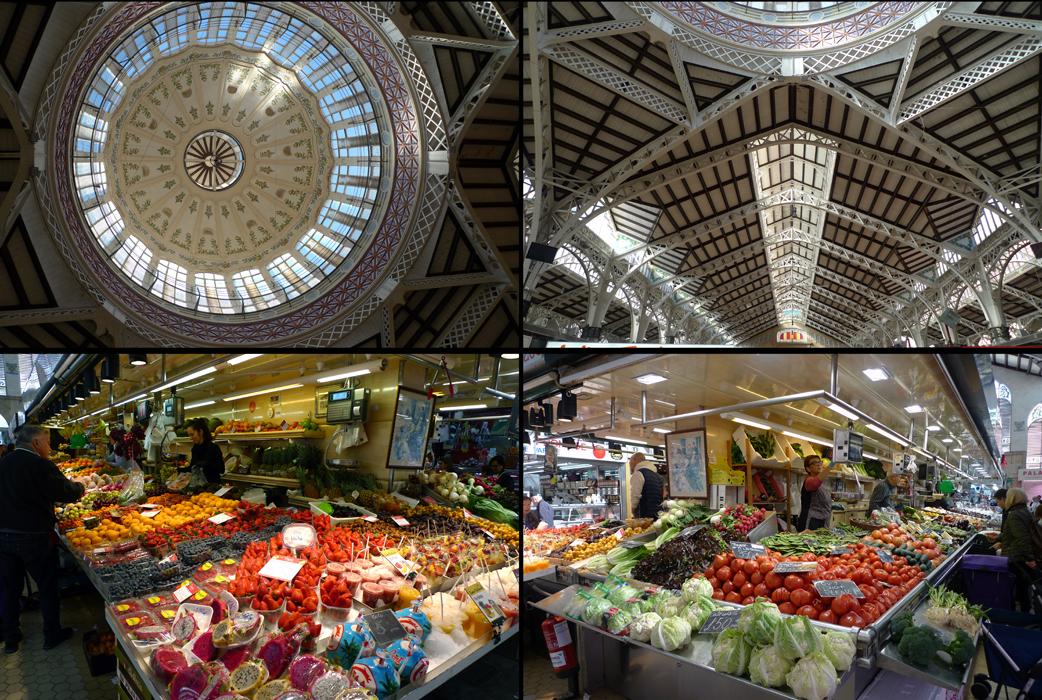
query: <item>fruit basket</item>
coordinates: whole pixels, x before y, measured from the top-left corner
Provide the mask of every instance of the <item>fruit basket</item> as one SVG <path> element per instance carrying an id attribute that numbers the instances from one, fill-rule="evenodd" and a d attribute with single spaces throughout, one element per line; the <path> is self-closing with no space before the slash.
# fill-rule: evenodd
<path id="1" fill-rule="evenodd" d="M 111 631 L 101 634 L 97 629 L 87 630 L 83 637 L 84 651 L 90 672 L 92 677 L 116 671 L 116 657 L 114 652 L 115 644 L 114 635 Z"/>

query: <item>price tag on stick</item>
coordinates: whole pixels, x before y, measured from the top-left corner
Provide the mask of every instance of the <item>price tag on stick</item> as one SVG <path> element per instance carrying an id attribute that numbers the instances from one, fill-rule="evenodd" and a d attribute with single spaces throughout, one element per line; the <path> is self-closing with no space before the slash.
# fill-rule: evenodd
<path id="1" fill-rule="evenodd" d="M 377 647 L 386 647 L 398 639 L 406 637 L 408 633 L 391 610 L 387 610 L 367 615 L 362 618 L 367 624 L 374 637 Z"/>
<path id="2" fill-rule="evenodd" d="M 395 523 L 401 527 L 405 527 L 409 526 L 409 521 L 403 517 L 399 516 L 393 516 L 392 519 Z"/>
<path id="3" fill-rule="evenodd" d="M 834 581 L 820 580 L 813 583 L 819 595 L 823 598 L 831 598 L 848 593 L 859 599 L 865 596 L 853 581 Z"/>
<path id="4" fill-rule="evenodd" d="M 194 583 L 188 582 L 187 582 L 173 592 L 173 596 L 178 603 L 182 603 L 190 597 L 200 591 Z"/>
<path id="5" fill-rule="evenodd" d="M 881 563 L 893 563 L 894 559 L 891 553 L 884 550 L 878 550 L 877 553 Z"/>
<path id="6" fill-rule="evenodd" d="M 304 564 L 306 560 L 283 556 L 276 556 L 271 558 L 260 570 L 259 575 L 286 581 L 292 581 Z"/>
<path id="7" fill-rule="evenodd" d="M 717 634 L 725 631 L 729 629 L 737 627 L 741 611 L 736 609 L 716 610 L 708 616 L 698 632 L 702 634 Z"/>
<path id="8" fill-rule="evenodd" d="M 505 620 L 505 615 L 492 597 L 484 588 L 480 583 L 474 583 L 464 589 L 471 599 L 488 620 L 493 626 L 500 624 Z"/>
<path id="9" fill-rule="evenodd" d="M 219 497 L 223 497 L 227 493 L 231 491 L 231 487 L 224 487 L 214 492 L 214 496 Z"/>
<path id="10" fill-rule="evenodd" d="M 220 524 L 237 517 L 233 514 L 226 513 L 222 513 L 211 517 L 207 520 L 216 524 Z"/>
<path id="11" fill-rule="evenodd" d="M 803 573 L 815 570 L 817 567 L 817 562 L 783 562 L 778 564 L 774 567 L 773 572 L 778 575 L 792 573 Z"/>
<path id="12" fill-rule="evenodd" d="M 745 559 L 753 558 L 758 555 L 766 555 L 767 551 L 765 546 L 757 544 L 737 542 L 730 542 L 731 549 L 736 558 Z"/>

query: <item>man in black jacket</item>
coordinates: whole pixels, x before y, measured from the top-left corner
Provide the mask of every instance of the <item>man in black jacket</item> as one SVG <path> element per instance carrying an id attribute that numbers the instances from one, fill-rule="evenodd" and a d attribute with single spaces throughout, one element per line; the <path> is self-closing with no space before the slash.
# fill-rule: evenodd
<path id="1" fill-rule="evenodd" d="M 67 479 L 48 458 L 51 450 L 48 430 L 39 426 L 25 425 L 17 431 L 15 449 L 0 459 L 0 572 L 3 578 L 3 615 L 5 654 L 17 652 L 22 637 L 19 627 L 19 603 L 26 571 L 33 577 L 39 589 L 44 628 L 44 650 L 52 649 L 73 636 L 72 628 L 61 628 L 59 616 L 58 569 L 57 549 L 51 538 L 56 522 L 54 502 L 69 503 L 79 500 L 85 492 L 87 486 Z"/>
<path id="2" fill-rule="evenodd" d="M 655 464 L 647 461 L 645 454 L 633 454 L 629 461 L 631 501 L 630 506 L 633 518 L 656 518 L 660 506 L 663 500 L 663 489 L 664 481 L 657 471 Z"/>

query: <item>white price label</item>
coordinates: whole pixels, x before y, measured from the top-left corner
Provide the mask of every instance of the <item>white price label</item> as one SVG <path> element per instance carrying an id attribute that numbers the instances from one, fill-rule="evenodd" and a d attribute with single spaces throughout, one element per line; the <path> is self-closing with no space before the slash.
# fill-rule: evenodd
<path id="1" fill-rule="evenodd" d="M 157 515 L 158 515 L 160 511 L 158 510 L 149 510 L 149 511 L 142 513 L 142 517 L 147 518 L 153 518 Z"/>
<path id="2" fill-rule="evenodd" d="M 226 513 L 222 513 L 209 518 L 207 520 L 216 524 L 220 524 L 237 517 L 233 514 Z"/>
<path id="3" fill-rule="evenodd" d="M 282 556 L 275 556 L 270 559 L 259 572 L 259 575 L 291 582 L 306 562 L 302 559 L 298 559 Z"/>
<path id="4" fill-rule="evenodd" d="M 396 570 L 404 576 L 410 572 L 408 565 L 402 556 L 395 549 L 382 550 L 381 554 Z"/>
<path id="5" fill-rule="evenodd" d="M 473 516 L 469 510 L 465 508 L 462 508 L 463 512 L 466 518 L 471 519 L 469 518 L 473 518 Z"/>
<path id="6" fill-rule="evenodd" d="M 476 583 L 469 586 L 464 589 L 491 624 L 495 625 L 501 623 L 505 620 L 505 616 L 496 602 L 480 583 Z"/>
<path id="7" fill-rule="evenodd" d="M 181 603 L 199 591 L 198 587 L 192 583 L 188 582 L 173 592 L 173 596 L 178 603 Z"/>
<path id="8" fill-rule="evenodd" d="M 157 509 L 161 507 L 159 504 L 149 503 L 145 503 L 147 504 L 142 504 L 138 505 L 139 508 L 146 509 Z"/>
<path id="9" fill-rule="evenodd" d="M 358 499 L 359 495 L 359 493 L 357 490 L 353 490 L 355 491 L 352 491 L 351 495 L 353 499 Z"/>
<path id="10" fill-rule="evenodd" d="M 581 538 L 575 540 L 569 544 L 569 547 L 575 547 L 584 543 L 585 543 L 585 540 Z"/>
<path id="11" fill-rule="evenodd" d="M 214 492 L 214 496 L 221 497 L 232 490 L 231 487 L 224 487 Z"/>
<path id="12" fill-rule="evenodd" d="M 618 540 L 622 540 L 624 536 L 624 531 L 621 529 L 617 531 L 614 535 Z"/>
<path id="13" fill-rule="evenodd" d="M 401 527 L 405 527 L 409 525 L 409 521 L 403 517 L 399 516 L 392 516 L 392 520 Z"/>
<path id="14" fill-rule="evenodd" d="M 375 516 L 363 516 L 362 519 L 369 522 L 377 522 L 378 518 Z"/>

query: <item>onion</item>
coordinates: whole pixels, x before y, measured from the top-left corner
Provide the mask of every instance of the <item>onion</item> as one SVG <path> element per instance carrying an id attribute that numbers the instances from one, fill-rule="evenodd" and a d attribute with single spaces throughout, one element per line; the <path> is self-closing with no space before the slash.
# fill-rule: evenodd
<path id="1" fill-rule="evenodd" d="M 459 500 L 459 495 L 454 492 L 448 496 L 448 497 L 450 501 L 455 502 Z"/>
<path id="2" fill-rule="evenodd" d="M 483 487 L 479 486 L 475 488 L 475 493 L 478 495 L 482 495 L 484 491 L 483 492 Z"/>
<path id="3" fill-rule="evenodd" d="M 464 494 L 459 498 L 459 502 L 463 505 L 467 505 L 469 502 L 468 496 Z"/>

